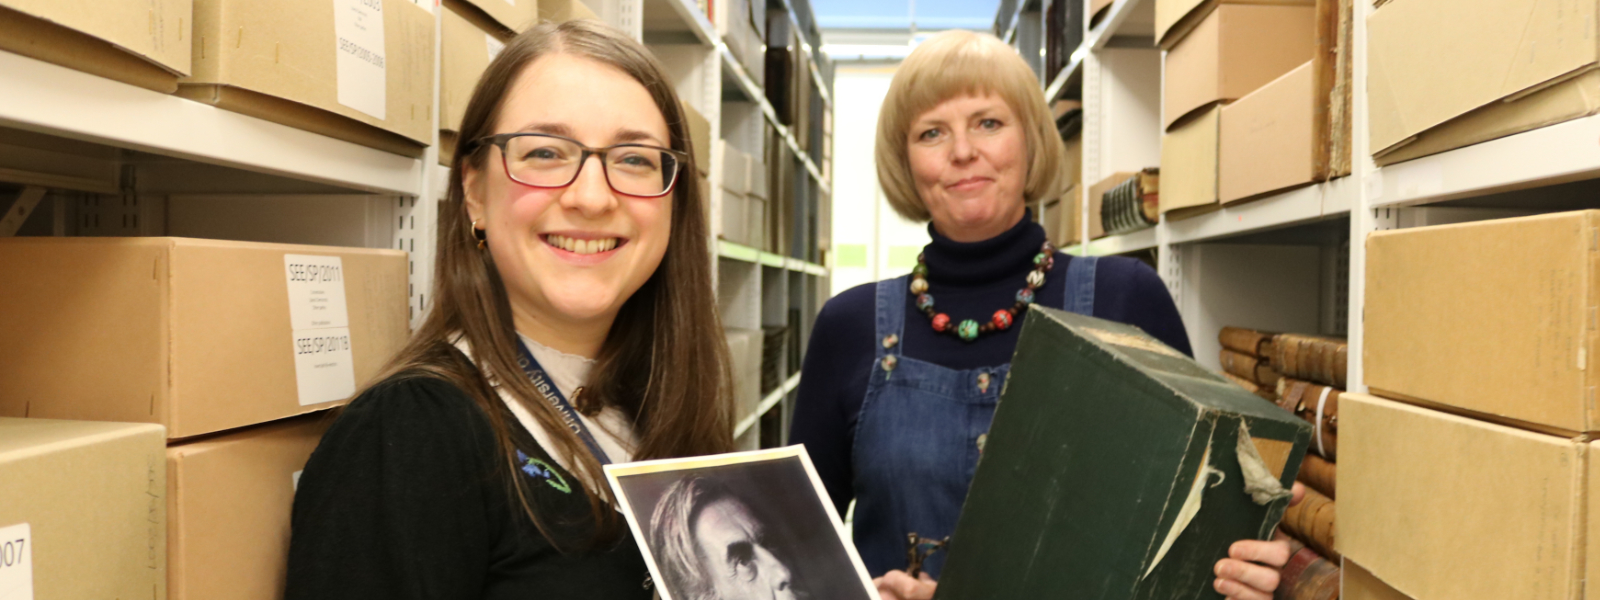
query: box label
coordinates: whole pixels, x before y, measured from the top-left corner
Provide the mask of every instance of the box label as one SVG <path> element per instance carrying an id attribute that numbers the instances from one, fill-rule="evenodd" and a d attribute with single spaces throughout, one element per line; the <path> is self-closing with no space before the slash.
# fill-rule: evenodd
<path id="1" fill-rule="evenodd" d="M 341 400 L 354 395 L 355 384 L 347 308 L 341 257 L 284 254 L 299 399 L 301 406 Z"/>
<path id="2" fill-rule="evenodd" d="M 491 62 L 504 50 L 505 44 L 501 42 L 491 35 L 485 34 L 488 57 Z"/>
<path id="3" fill-rule="evenodd" d="M 31 554 L 31 530 L 28 522 L 0 528 L 0 600 L 34 600 Z"/>
<path id="4" fill-rule="evenodd" d="M 386 118 L 386 72 L 383 0 L 333 0 L 335 17 L 336 47 L 336 78 L 338 103 L 382 120 Z"/>

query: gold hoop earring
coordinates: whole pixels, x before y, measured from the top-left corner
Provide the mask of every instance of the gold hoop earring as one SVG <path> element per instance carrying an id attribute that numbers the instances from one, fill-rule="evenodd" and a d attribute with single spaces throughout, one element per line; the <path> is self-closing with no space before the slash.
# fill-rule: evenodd
<path id="1" fill-rule="evenodd" d="M 473 219 L 471 223 L 472 235 L 477 242 L 477 248 L 481 250 L 485 248 L 487 236 L 484 230 L 477 228 L 477 220 Z"/>

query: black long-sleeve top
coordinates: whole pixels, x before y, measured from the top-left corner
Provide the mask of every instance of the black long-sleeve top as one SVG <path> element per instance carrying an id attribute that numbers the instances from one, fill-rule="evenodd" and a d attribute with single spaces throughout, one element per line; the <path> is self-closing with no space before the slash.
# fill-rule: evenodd
<path id="1" fill-rule="evenodd" d="M 514 474 L 504 466 L 486 413 L 454 384 L 431 378 L 392 379 L 373 387 L 345 408 L 312 455 L 300 479 L 293 510 L 286 600 L 422 600 L 649 599 L 653 591 L 645 586 L 648 568 L 625 525 L 621 539 L 594 549 L 582 549 L 594 526 L 582 484 L 562 469 L 499 404 L 518 449 L 537 462 L 525 461 Z M 537 530 L 510 493 L 508 475 L 521 485 L 561 549 Z"/>
<path id="2" fill-rule="evenodd" d="M 852 500 L 852 450 L 856 420 L 862 404 L 879 339 L 875 335 L 876 283 L 854 287 L 829 300 L 819 313 L 807 348 L 789 442 L 804 444 L 840 516 Z M 1026 217 L 1013 228 L 989 240 L 967 243 L 952 241 L 928 226 L 932 241 L 924 250 L 931 295 L 935 296 L 937 310 L 949 314 L 954 322 L 969 318 L 985 322 L 994 311 L 1011 305 L 1046 237 L 1043 228 Z M 1099 259 L 1095 280 L 1094 317 L 1135 325 L 1176 349 L 1192 355 L 1190 343 L 1173 299 L 1155 271 L 1135 258 L 1107 257 Z M 906 314 L 901 344 L 905 356 L 960 370 L 997 366 L 1010 362 L 1021 327 L 988 334 L 969 344 L 950 335 L 933 332 L 926 316 L 914 308 L 915 296 L 906 293 Z M 1058 253 L 1044 287 L 1037 292 L 1035 302 L 1053 308 L 1062 307 L 1069 255 Z"/>

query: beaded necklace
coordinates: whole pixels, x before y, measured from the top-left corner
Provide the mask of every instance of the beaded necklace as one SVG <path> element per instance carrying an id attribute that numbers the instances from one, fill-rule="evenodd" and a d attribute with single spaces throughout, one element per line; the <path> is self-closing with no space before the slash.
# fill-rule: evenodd
<path id="1" fill-rule="evenodd" d="M 927 270 L 924 254 L 919 254 L 918 263 L 913 269 L 909 289 L 911 293 L 916 295 L 916 306 L 928 317 L 935 332 L 952 334 L 967 342 L 972 342 L 981 335 L 1009 329 L 1018 314 L 1034 301 L 1035 291 L 1045 285 L 1046 275 L 1053 267 L 1055 247 L 1047 241 L 1042 245 L 1041 250 L 1033 259 L 1034 269 L 1028 273 L 1025 286 L 1018 291 L 1013 306 L 995 311 L 988 322 L 980 325 L 976 320 L 970 319 L 963 320 L 952 329 L 949 315 L 935 311 L 935 299 L 928 293 Z"/>

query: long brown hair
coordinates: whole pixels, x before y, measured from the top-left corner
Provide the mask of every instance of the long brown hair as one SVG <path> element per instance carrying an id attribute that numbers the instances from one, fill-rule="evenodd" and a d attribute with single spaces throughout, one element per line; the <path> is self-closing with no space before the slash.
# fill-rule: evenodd
<path id="1" fill-rule="evenodd" d="M 615 500 L 598 462 L 536 390 L 518 364 L 515 331 L 508 297 L 490 252 L 478 248 L 464 203 L 463 168 L 485 169 L 487 152 L 473 141 L 491 134 L 511 86 L 526 67 L 545 55 L 564 53 L 586 57 L 622 70 L 646 88 L 668 124 L 673 149 L 693 154 L 678 96 L 656 61 L 642 45 L 592 20 L 534 26 L 509 43 L 482 75 L 464 114 L 446 198 L 440 208 L 434 302 L 419 330 L 391 363 L 388 375 L 441 377 L 465 390 L 488 415 L 515 500 L 545 536 L 554 538 L 514 476 L 517 467 L 511 427 L 494 385 L 522 404 L 550 436 L 554 447 L 545 450 L 564 460 L 587 486 L 596 542 L 616 533 Z M 722 453 L 732 449 L 731 373 L 712 283 L 708 230 L 692 158 L 679 175 L 672 195 L 671 234 L 664 257 L 653 275 L 623 304 L 601 348 L 583 394 L 585 402 L 616 407 L 632 418 L 637 441 L 634 458 L 640 460 Z M 470 345 L 475 363 L 467 362 L 451 343 L 460 338 Z"/>

